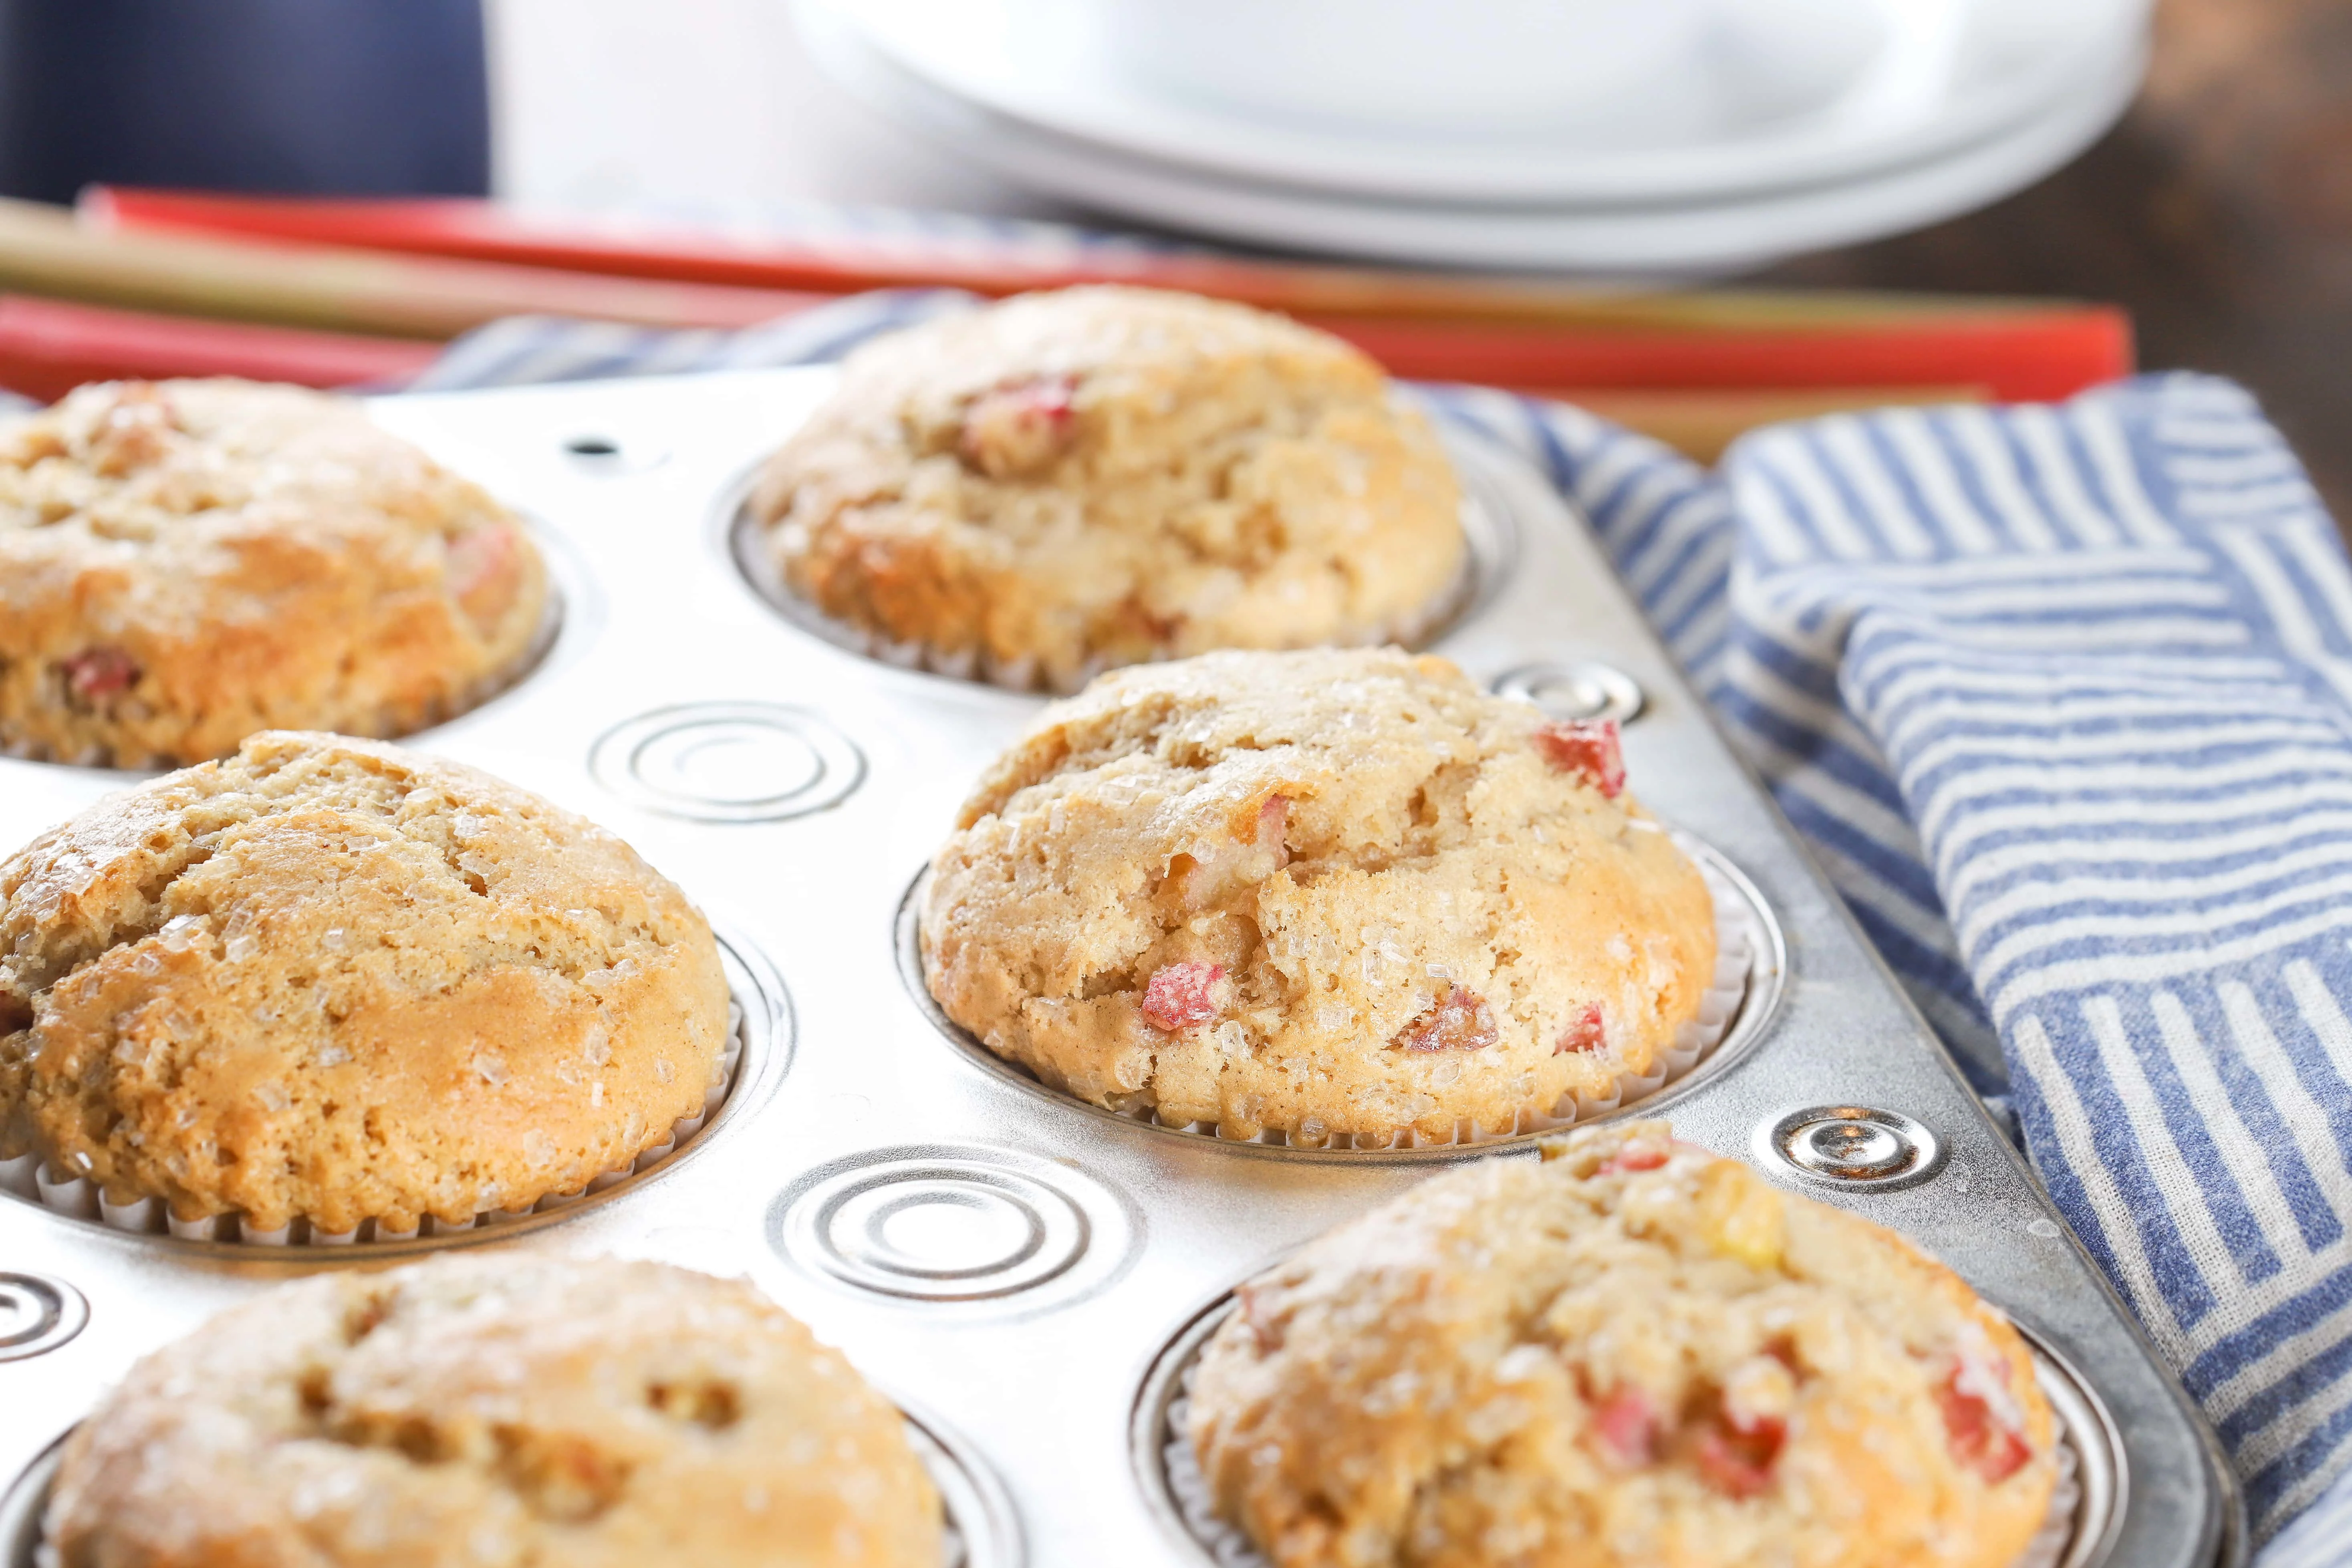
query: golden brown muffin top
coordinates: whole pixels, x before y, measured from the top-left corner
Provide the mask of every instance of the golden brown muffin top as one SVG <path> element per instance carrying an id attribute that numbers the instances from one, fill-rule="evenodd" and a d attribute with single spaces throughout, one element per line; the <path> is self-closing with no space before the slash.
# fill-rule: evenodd
<path id="1" fill-rule="evenodd" d="M 950 1017 L 1045 1079 L 1098 1104 L 1146 1094 L 1165 1120 L 1214 1121 L 1241 1137 L 1264 1130 L 1379 1139 L 1407 1128 L 1443 1142 L 1464 1119 L 1507 1131 L 1523 1111 L 1549 1115 L 1564 1093 L 1605 1097 L 1622 1074 L 1645 1076 L 1696 1012 L 1717 959 L 1713 902 L 1700 874 L 1627 795 L 1612 727 L 1552 724 L 1533 706 L 1481 693 L 1447 660 L 1387 650 L 1220 654 L 1115 672 L 1046 713 L 984 773 L 934 863 L 920 923 L 929 988 Z"/>
<path id="2" fill-rule="evenodd" d="M 1607 1125 L 1546 1144 L 1542 1162 L 1494 1159 L 1449 1173 L 1333 1231 L 1247 1284 L 1204 1352 L 1192 1384 L 1189 1432 L 1222 1513 L 1244 1528 L 1280 1568 L 1486 1568 L 1489 1564 L 1570 1563 L 1612 1568 L 2007 1568 L 2046 1520 L 2055 1476 L 2053 1420 L 2018 1333 L 1954 1276 L 1890 1230 L 1771 1187 L 1743 1165 L 1674 1140 L 1663 1121 Z"/>
<path id="3" fill-rule="evenodd" d="M 428 1213 L 454 1222 L 580 1187 L 667 1137 L 675 1121 L 697 1113 L 719 1068 L 729 1000 L 713 936 L 688 899 L 610 832 L 486 773 L 378 742 L 273 731 L 251 739 L 235 754 L 105 798 L 0 865 L 0 1151 L 39 1150 L 53 1165 L 90 1178 L 119 1202 L 161 1194 L 183 1219 L 236 1210 L 266 1229 L 300 1215 L 335 1233 L 373 1216 L 404 1230 Z"/>
<path id="4" fill-rule="evenodd" d="M 353 400 L 294 387 L 220 380 L 101 384 L 82 387 L 51 408 L 0 426 L 0 742 L 71 760 L 92 754 L 132 766 L 153 755 L 188 762 L 225 753 L 247 734 L 273 726 L 397 733 L 459 710 L 513 669 L 541 628 L 547 591 L 544 564 L 519 521 L 481 489 L 375 426 Z"/>
<path id="5" fill-rule="evenodd" d="M 144 1359 L 69 1440 L 47 1514 L 47 1536 L 67 1567 L 409 1568 L 431 1564 L 730 1568 L 940 1568 L 940 1504 L 898 1414 L 841 1357 L 749 1286 L 658 1264 L 507 1255 L 432 1262 L 386 1273 L 324 1275 L 268 1291 Z"/>
<path id="6" fill-rule="evenodd" d="M 791 587 L 868 633 L 980 660 L 991 668 L 1034 668 L 1056 689 L 1075 689 L 1091 668 L 1234 647 L 1297 647 L 1407 635 L 1442 611 L 1465 562 L 1458 484 L 1425 419 L 1397 402 L 1377 364 L 1341 340 L 1275 315 L 1181 293 L 1096 286 L 1030 295 L 877 339 L 846 361 L 838 388 L 770 461 L 753 501 Z"/>

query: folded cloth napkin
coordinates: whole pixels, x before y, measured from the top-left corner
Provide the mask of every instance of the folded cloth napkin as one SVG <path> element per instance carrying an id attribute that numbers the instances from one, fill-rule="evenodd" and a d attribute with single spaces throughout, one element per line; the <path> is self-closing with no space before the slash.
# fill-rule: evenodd
<path id="1" fill-rule="evenodd" d="M 1592 521 L 1628 583 L 1979 1090 L 2014 1123 L 2052 1195 L 2215 1424 L 2244 1480 L 2266 1568 L 2352 1563 L 2352 565 L 2294 458 L 2245 392 L 2219 380 L 2175 374 L 2127 382 L 2057 406 L 1901 410 L 1772 428 L 1742 440 L 1717 474 L 1577 409 L 1474 388 L 1432 389 L 1437 409 L 1521 449 Z M 502 321 L 460 341 L 420 384 L 435 388 L 825 359 L 885 328 L 967 305 L 963 296 L 925 291 L 870 296 L 751 332 L 674 334 L 543 321 Z"/>
<path id="2" fill-rule="evenodd" d="M 2055 1201 L 2214 1423 L 2244 1482 L 2258 1536 L 2275 1534 L 2264 1568 L 2352 1562 L 2352 568 L 2296 460 L 2242 389 L 2210 378 L 2169 375 L 2121 384 L 2055 407 L 1961 408 L 1838 417 L 1757 433 L 1731 451 L 1717 479 L 1574 412 L 1485 395 L 1455 395 L 1450 405 L 1526 448 L 1591 516 L 1624 574 L 1893 968 L 1997 1108 L 2005 1088 L 2032 1160 Z"/>

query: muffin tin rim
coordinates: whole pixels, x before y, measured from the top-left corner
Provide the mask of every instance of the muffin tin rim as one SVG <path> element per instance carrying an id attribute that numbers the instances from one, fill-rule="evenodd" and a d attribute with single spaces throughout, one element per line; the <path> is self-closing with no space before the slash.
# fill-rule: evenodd
<path id="1" fill-rule="evenodd" d="M 788 588 L 761 545 L 762 528 L 751 511 L 751 500 L 772 453 L 743 467 L 717 489 L 709 526 L 714 547 L 739 584 L 762 610 L 792 630 L 875 668 L 925 683 L 930 690 L 961 689 L 1045 701 L 1074 694 L 1038 687 L 1024 688 L 995 682 L 980 674 L 958 675 L 895 661 L 875 651 L 877 638 L 824 612 Z M 1493 608 L 1513 576 L 1522 551 L 1520 524 L 1492 474 L 1494 437 L 1443 409 L 1426 410 L 1460 484 L 1462 529 L 1465 546 L 1462 567 L 1408 644 L 1414 652 L 1432 652 L 1448 638 L 1470 629 Z M 1376 637 L 1353 644 L 1315 646 L 1378 647 L 1394 639 Z"/>
<path id="2" fill-rule="evenodd" d="M 274 1268 L 289 1274 L 389 1260 L 404 1260 L 536 1233 L 646 1189 L 725 1136 L 773 1095 L 791 1066 L 797 1045 L 797 1015 L 789 989 L 764 950 L 733 921 L 712 919 L 714 940 L 743 968 L 751 995 L 740 994 L 730 982 L 729 998 L 742 1008 L 744 1024 L 736 1073 L 726 1094 L 696 1133 L 650 1168 L 632 1173 L 601 1191 L 585 1188 L 571 1200 L 521 1215 L 441 1235 L 322 1245 L 314 1243 L 274 1245 L 236 1240 L 198 1239 L 121 1229 L 97 1219 L 67 1214 L 17 1193 L 0 1189 L 0 1202 L 17 1204 L 80 1235 L 131 1247 L 154 1247 L 188 1260 Z M 752 1000 L 764 1005 L 760 1010 L 744 1004 Z"/>
<path id="3" fill-rule="evenodd" d="M 1568 1126 L 1451 1144 L 1376 1149 L 1308 1147 L 1215 1137 L 1097 1106 L 1047 1086 L 1026 1069 L 1000 1057 L 948 1016 L 928 989 L 919 932 L 920 896 L 932 872 L 928 862 L 909 882 L 894 912 L 892 941 L 896 964 L 904 989 L 925 1022 L 961 1058 L 1001 1082 L 1055 1104 L 1143 1132 L 1261 1158 L 1322 1163 L 1434 1164 L 1527 1151 L 1545 1138 L 1563 1135 Z M 1769 1035 L 1788 987 L 1788 944 L 1776 910 L 1752 879 L 1728 856 L 1701 837 L 1666 825 L 1685 851 L 1723 878 L 1748 906 L 1765 947 L 1752 956 L 1741 1003 L 1715 1046 L 1689 1068 L 1638 1100 L 1589 1116 L 1580 1115 L 1570 1126 L 1581 1127 L 1656 1113 L 1727 1072 Z"/>
<path id="4" fill-rule="evenodd" d="M 2033 1362 L 2037 1383 L 2066 1425 L 2068 1440 L 2077 1458 L 2076 1480 L 2081 1489 L 2073 1530 L 2056 1568 L 2106 1568 L 2128 1512 L 2131 1484 L 2127 1451 L 2113 1415 L 2095 1387 L 2044 1334 L 2000 1304 L 1980 1297 L 2015 1328 Z M 1218 1560 L 1188 1525 L 1167 1473 L 1164 1453 L 1171 1406 L 1181 1388 L 1184 1372 L 1196 1362 L 1210 1338 L 1236 1308 L 1240 1280 L 1207 1300 L 1181 1320 L 1150 1359 L 1136 1386 L 1128 1426 L 1131 1479 L 1162 1535 L 1202 1568 L 1219 1568 Z M 1265 1265 L 1269 1269 L 1301 1249 L 1293 1247 Z"/>

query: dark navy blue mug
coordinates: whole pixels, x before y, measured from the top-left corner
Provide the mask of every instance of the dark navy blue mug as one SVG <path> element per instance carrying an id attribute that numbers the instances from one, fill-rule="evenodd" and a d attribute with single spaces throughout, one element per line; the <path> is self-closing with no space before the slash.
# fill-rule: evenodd
<path id="1" fill-rule="evenodd" d="M 89 183 L 261 193 L 332 195 L 484 195 L 488 189 L 490 136 L 481 0 L 0 0 L 0 194 L 66 203 Z"/>

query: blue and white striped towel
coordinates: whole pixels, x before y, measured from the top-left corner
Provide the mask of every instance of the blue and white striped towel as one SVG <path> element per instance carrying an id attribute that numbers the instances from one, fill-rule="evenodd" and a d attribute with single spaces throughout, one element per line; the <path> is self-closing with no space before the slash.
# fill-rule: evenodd
<path id="1" fill-rule="evenodd" d="M 2352 567 L 2297 462 L 2244 392 L 2210 378 L 2171 375 L 2121 384 L 2057 407 L 1912 410 L 1827 419 L 1750 436 L 1710 475 L 1654 443 L 1570 408 L 1472 388 L 1433 392 L 1442 409 L 1522 449 L 1592 519 L 1621 570 L 1897 973 L 1987 1097 L 2012 1103 L 2026 1148 L 2056 1201 L 2215 1423 L 2245 1481 L 2267 1568 L 2352 1564 Z M 542 320 L 499 323 L 461 341 L 419 384 L 436 388 L 824 359 L 878 330 L 967 304 L 958 294 L 878 294 L 748 333 L 668 334 Z"/>

